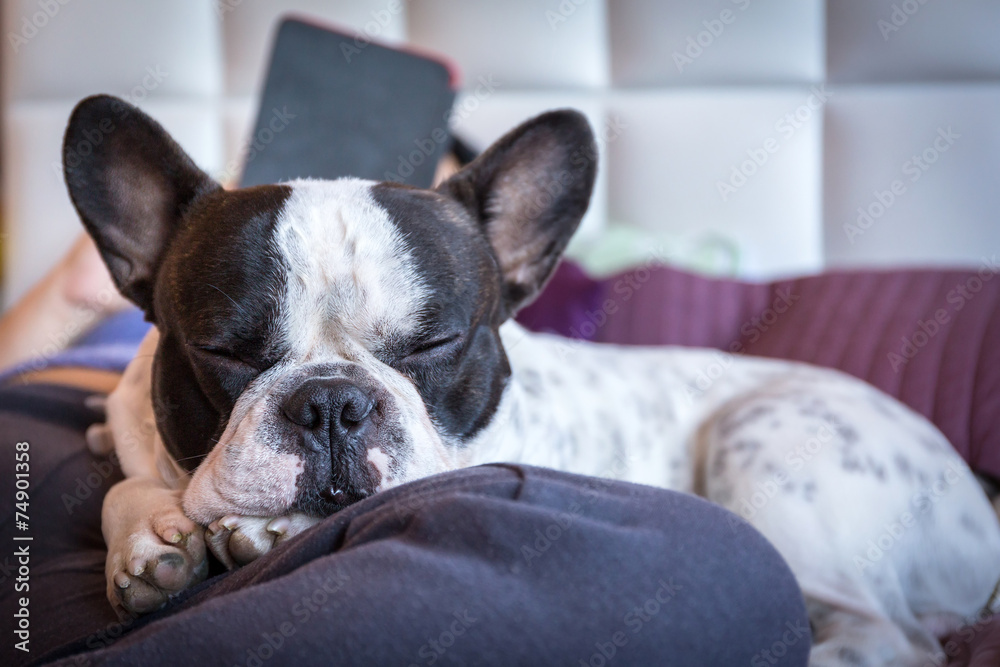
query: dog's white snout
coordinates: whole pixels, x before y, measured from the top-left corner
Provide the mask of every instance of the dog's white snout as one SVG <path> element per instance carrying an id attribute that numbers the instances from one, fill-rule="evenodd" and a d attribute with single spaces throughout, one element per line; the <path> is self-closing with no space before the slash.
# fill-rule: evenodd
<path id="1" fill-rule="evenodd" d="M 203 525 L 229 515 L 258 516 L 281 516 L 289 511 L 296 499 L 298 477 L 303 471 L 303 460 L 294 454 L 277 452 L 260 443 L 255 444 L 231 441 L 218 444 L 197 469 L 183 496 L 184 511 L 189 517 Z"/>

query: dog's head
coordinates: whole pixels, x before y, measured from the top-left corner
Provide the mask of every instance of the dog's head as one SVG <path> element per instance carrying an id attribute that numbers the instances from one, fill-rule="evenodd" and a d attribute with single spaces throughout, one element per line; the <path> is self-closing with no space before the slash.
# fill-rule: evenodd
<path id="1" fill-rule="evenodd" d="M 275 516 L 294 510 L 324 516 L 377 490 L 462 465 L 463 449 L 494 417 L 510 373 L 497 329 L 541 289 L 587 208 L 597 166 L 593 137 L 585 118 L 573 111 L 548 112 L 514 129 L 463 170 L 432 191 L 355 179 L 307 180 L 227 191 L 202 172 L 156 122 L 119 99 L 100 95 L 82 101 L 72 114 L 64 143 L 64 167 L 71 198 L 121 292 L 139 306 L 161 334 L 153 368 L 154 405 L 171 406 L 157 413 L 158 428 L 171 454 L 195 474 L 184 503 L 191 516 L 206 523 L 227 513 Z"/>

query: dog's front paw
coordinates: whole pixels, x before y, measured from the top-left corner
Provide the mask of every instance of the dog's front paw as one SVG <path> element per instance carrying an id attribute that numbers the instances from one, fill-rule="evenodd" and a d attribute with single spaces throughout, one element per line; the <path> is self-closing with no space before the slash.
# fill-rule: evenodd
<path id="1" fill-rule="evenodd" d="M 120 616 L 126 613 L 141 614 L 152 612 L 163 606 L 171 596 L 205 579 L 208 569 L 203 528 L 186 517 L 183 513 L 178 502 L 174 500 L 138 518 L 121 537 L 120 541 L 109 546 L 106 570 L 109 600 Z"/>
<path id="2" fill-rule="evenodd" d="M 206 541 L 211 552 L 230 569 L 250 563 L 266 553 L 282 542 L 300 533 L 319 522 L 320 519 L 297 513 L 286 516 L 273 518 L 231 515 L 212 522 L 206 530 Z"/>

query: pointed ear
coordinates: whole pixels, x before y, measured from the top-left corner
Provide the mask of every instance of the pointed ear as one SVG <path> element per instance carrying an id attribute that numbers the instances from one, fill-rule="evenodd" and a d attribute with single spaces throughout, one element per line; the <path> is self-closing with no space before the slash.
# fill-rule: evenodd
<path id="1" fill-rule="evenodd" d="M 157 271 L 167 246 L 189 206 L 199 197 L 221 187 L 195 165 L 159 124 L 133 106 L 117 98 L 103 95 L 86 98 L 80 102 L 71 114 L 63 145 L 63 166 L 70 197 L 88 232 L 94 239 L 119 290 L 152 318 L 153 288 Z"/>
<path id="2" fill-rule="evenodd" d="M 438 191 L 457 200 L 481 225 L 498 259 L 503 281 L 503 297 L 508 317 L 538 294 L 550 275 L 587 209 L 596 173 L 597 152 L 591 128 L 583 115 L 573 110 L 560 110 L 543 114 L 524 123 L 504 136 L 470 164 L 438 187 Z"/>

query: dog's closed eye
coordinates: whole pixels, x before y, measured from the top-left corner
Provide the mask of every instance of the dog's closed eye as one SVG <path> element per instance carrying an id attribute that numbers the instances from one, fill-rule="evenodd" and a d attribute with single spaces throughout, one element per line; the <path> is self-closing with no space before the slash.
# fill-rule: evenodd
<path id="1" fill-rule="evenodd" d="M 261 370 L 255 365 L 243 359 L 234 351 L 210 345 L 200 345 L 196 344 L 189 347 L 198 355 L 203 358 L 207 358 L 216 363 L 222 363 L 231 367 L 236 366 L 242 367 L 257 374 Z"/>
<path id="2" fill-rule="evenodd" d="M 462 343 L 462 333 L 453 333 L 419 342 L 407 352 L 403 360 L 412 361 L 417 361 L 423 358 L 428 358 L 449 356 L 460 350 Z"/>
<path id="3" fill-rule="evenodd" d="M 209 400 L 221 410 L 230 410 L 245 386 L 267 369 L 243 359 L 238 352 L 223 347 L 190 343 L 187 345 L 193 365 L 194 374 Z"/>

